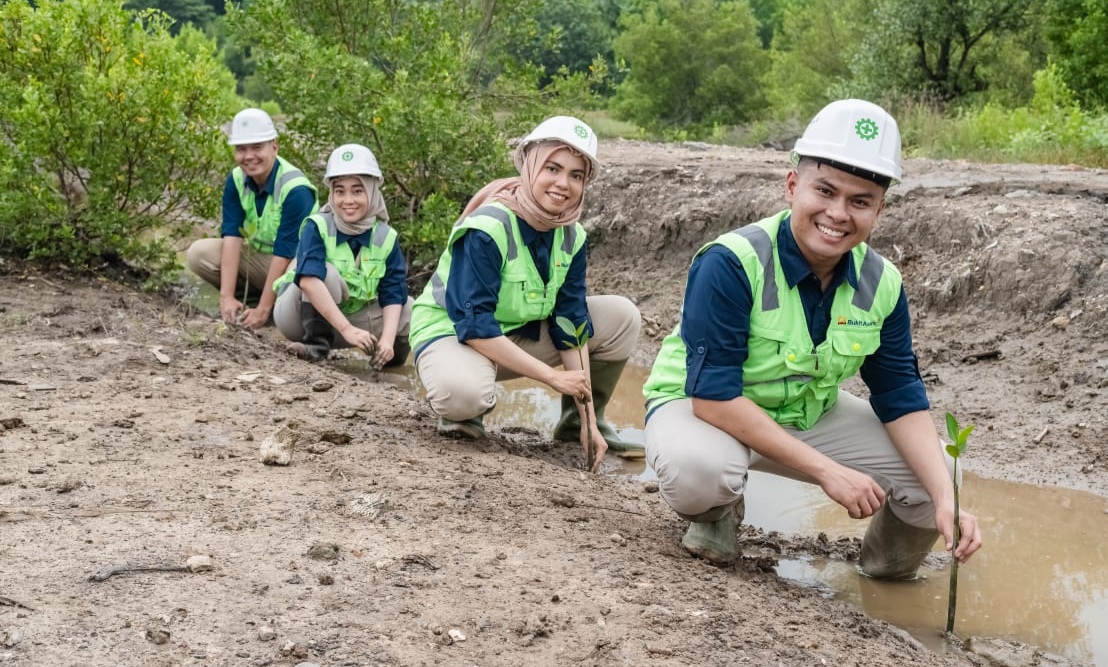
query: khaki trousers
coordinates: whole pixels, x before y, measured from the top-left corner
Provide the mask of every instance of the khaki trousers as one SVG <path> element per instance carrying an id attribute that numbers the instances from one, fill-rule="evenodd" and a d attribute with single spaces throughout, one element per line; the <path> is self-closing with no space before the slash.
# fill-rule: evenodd
<path id="1" fill-rule="evenodd" d="M 767 472 L 809 483 L 813 481 L 754 452 L 725 432 L 695 417 L 691 398 L 670 401 L 656 410 L 645 425 L 646 460 L 658 476 L 660 494 L 675 511 L 692 517 L 713 508 L 735 502 L 744 495 L 747 470 Z M 868 402 L 840 389 L 837 405 L 820 419 L 812 429 L 805 431 L 784 427 L 786 431 L 837 462 L 871 477 L 885 490 L 890 508 L 903 522 L 922 528 L 934 528 L 934 507 L 929 495 L 901 456 Z M 953 459 L 943 452 L 949 471 L 953 472 Z M 935 447 L 943 447 L 936 433 Z"/>
<path id="2" fill-rule="evenodd" d="M 222 238 L 203 238 L 192 243 L 186 252 L 186 264 L 191 271 L 206 282 L 214 286 L 218 291 L 221 287 L 221 262 Z M 244 289 L 248 280 L 250 287 L 250 291 L 255 297 L 259 296 L 265 284 L 273 255 L 259 252 L 244 241 L 240 255 L 235 297 L 240 300 L 244 300 Z"/>
<path id="3" fill-rule="evenodd" d="M 448 336 L 432 342 L 421 350 L 416 361 L 416 367 L 432 408 L 436 414 L 453 421 L 464 421 L 484 414 L 496 406 L 495 382 L 520 377 L 497 365 L 453 336 Z M 599 295 L 587 297 L 587 306 L 593 325 L 594 335 L 588 342 L 590 360 L 619 361 L 626 360 L 634 350 L 641 325 L 641 316 L 636 306 L 628 299 L 614 295 Z M 543 327 L 542 337 L 536 341 L 509 335 L 510 340 L 530 355 L 552 367 L 562 366 L 561 353 L 554 345 L 547 328 Z"/>
<path id="4" fill-rule="evenodd" d="M 295 283 L 291 282 L 282 286 L 278 293 L 274 308 L 273 317 L 276 327 L 290 341 L 301 341 L 304 337 L 301 313 L 303 303 L 308 302 L 307 297 Z M 359 310 L 346 316 L 352 325 L 370 332 L 378 338 L 383 330 L 383 309 L 376 299 Z M 324 282 L 331 297 L 336 304 L 344 302 L 348 296 L 348 287 L 333 264 L 326 263 L 327 273 Z M 397 338 L 406 337 L 409 332 L 413 300 L 410 296 L 402 308 L 397 330 Z M 336 334 L 332 346 L 336 349 L 350 347 L 341 336 Z"/>

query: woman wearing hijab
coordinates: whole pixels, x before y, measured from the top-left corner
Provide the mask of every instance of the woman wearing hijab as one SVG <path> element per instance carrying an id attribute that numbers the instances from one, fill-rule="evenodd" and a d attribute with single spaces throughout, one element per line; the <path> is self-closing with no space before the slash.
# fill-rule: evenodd
<path id="1" fill-rule="evenodd" d="M 306 218 L 302 226 L 295 265 L 273 285 L 278 294 L 274 318 L 279 331 L 291 341 L 287 350 L 301 358 L 313 361 L 325 359 L 333 347 L 356 347 L 370 355 L 376 368 L 403 365 L 409 351 L 408 336 L 412 302 L 407 289 L 407 266 L 395 232 L 387 223 L 389 217 L 379 188 L 383 177 L 374 154 L 363 145 L 349 144 L 334 149 L 328 160 L 324 179 L 329 189 L 328 203 L 317 213 Z"/>
<path id="2" fill-rule="evenodd" d="M 416 356 L 416 366 L 432 408 L 439 416 L 439 433 L 466 438 L 485 437 L 482 416 L 496 406 L 495 382 L 523 376 L 547 385 L 562 395 L 562 416 L 554 433 L 555 439 L 577 441 L 588 451 L 590 437 L 596 446 L 596 471 L 606 450 L 641 450 L 643 445 L 621 441 L 603 414 L 638 336 L 641 320 L 639 310 L 624 296 L 586 296 L 586 234 L 579 222 L 585 189 L 598 170 L 596 135 L 577 118 L 558 116 L 547 119 L 526 136 L 512 156 L 520 176 L 492 181 L 474 196 L 453 229 L 434 275 L 413 307 L 411 339 Z M 576 337 L 555 324 L 562 317 L 570 321 L 575 330 L 583 325 L 587 340 L 578 354 Z"/>

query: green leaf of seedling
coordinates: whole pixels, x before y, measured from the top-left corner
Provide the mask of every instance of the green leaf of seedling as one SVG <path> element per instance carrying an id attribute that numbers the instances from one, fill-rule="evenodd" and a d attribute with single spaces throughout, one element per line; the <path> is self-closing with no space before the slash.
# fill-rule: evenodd
<path id="1" fill-rule="evenodd" d="M 945 448 L 946 452 L 953 458 L 957 459 L 963 451 L 955 445 L 947 445 Z"/>
<path id="2" fill-rule="evenodd" d="M 576 331 L 572 321 L 567 318 L 559 315 L 555 320 L 557 325 L 565 335 L 577 338 Z"/>
<path id="3" fill-rule="evenodd" d="M 584 321 L 576 330 L 576 338 L 579 344 L 582 345 L 586 342 L 588 337 L 585 331 L 587 325 L 587 321 Z"/>
<path id="4" fill-rule="evenodd" d="M 945 417 L 948 437 L 952 441 L 957 442 L 959 429 L 957 420 L 951 413 L 947 412 Z"/>

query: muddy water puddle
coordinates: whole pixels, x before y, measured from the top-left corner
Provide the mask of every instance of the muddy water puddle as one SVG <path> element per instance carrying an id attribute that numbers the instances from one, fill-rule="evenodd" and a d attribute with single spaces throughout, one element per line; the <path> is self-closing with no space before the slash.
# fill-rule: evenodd
<path id="1" fill-rule="evenodd" d="M 984 636 L 1023 642 L 1070 659 L 1090 661 L 1101 667 L 1108 667 L 1108 501 L 1090 493 L 980 478 L 967 472 L 963 488 L 963 507 L 979 516 L 986 543 L 981 552 L 959 570 L 958 609 L 954 633 L 959 637 Z M 853 604 L 867 614 L 902 628 L 933 650 L 941 652 L 948 646 L 941 634 L 946 622 L 949 569 L 921 569 L 921 578 L 913 582 L 880 582 L 859 576 L 854 563 L 815 559 L 779 561 L 778 576 Z M 786 534 L 862 537 L 867 522 L 852 520 L 816 487 L 765 473 L 751 472 L 745 521 L 757 527 Z M 523 378 L 500 384 L 496 409 L 485 417 L 489 427 L 509 425 L 532 427 L 540 433 L 551 431 L 560 414 L 560 403 L 550 389 Z M 642 441 L 644 412 L 641 390 L 648 369 L 628 367 L 605 414 L 626 439 Z M 648 481 L 655 477 L 642 460 L 616 461 L 620 464 L 614 473 Z M 409 364 L 383 378 L 418 392 L 414 371 Z"/>

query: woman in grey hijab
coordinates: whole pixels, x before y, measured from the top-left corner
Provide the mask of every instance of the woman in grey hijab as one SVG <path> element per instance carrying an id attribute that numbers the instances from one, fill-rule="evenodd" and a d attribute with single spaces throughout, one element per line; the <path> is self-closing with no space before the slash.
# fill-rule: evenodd
<path id="1" fill-rule="evenodd" d="M 357 143 L 337 147 L 328 159 L 324 180 L 329 189 L 328 204 L 303 222 L 295 265 L 274 284 L 278 294 L 274 319 L 279 330 L 290 340 L 288 351 L 300 358 L 315 361 L 325 359 L 333 347 L 356 347 L 371 357 L 375 368 L 403 365 L 409 351 L 408 333 L 412 304 L 407 288 L 407 266 L 394 229 L 387 224 L 389 217 L 380 190 L 382 173 L 371 150 Z"/>

